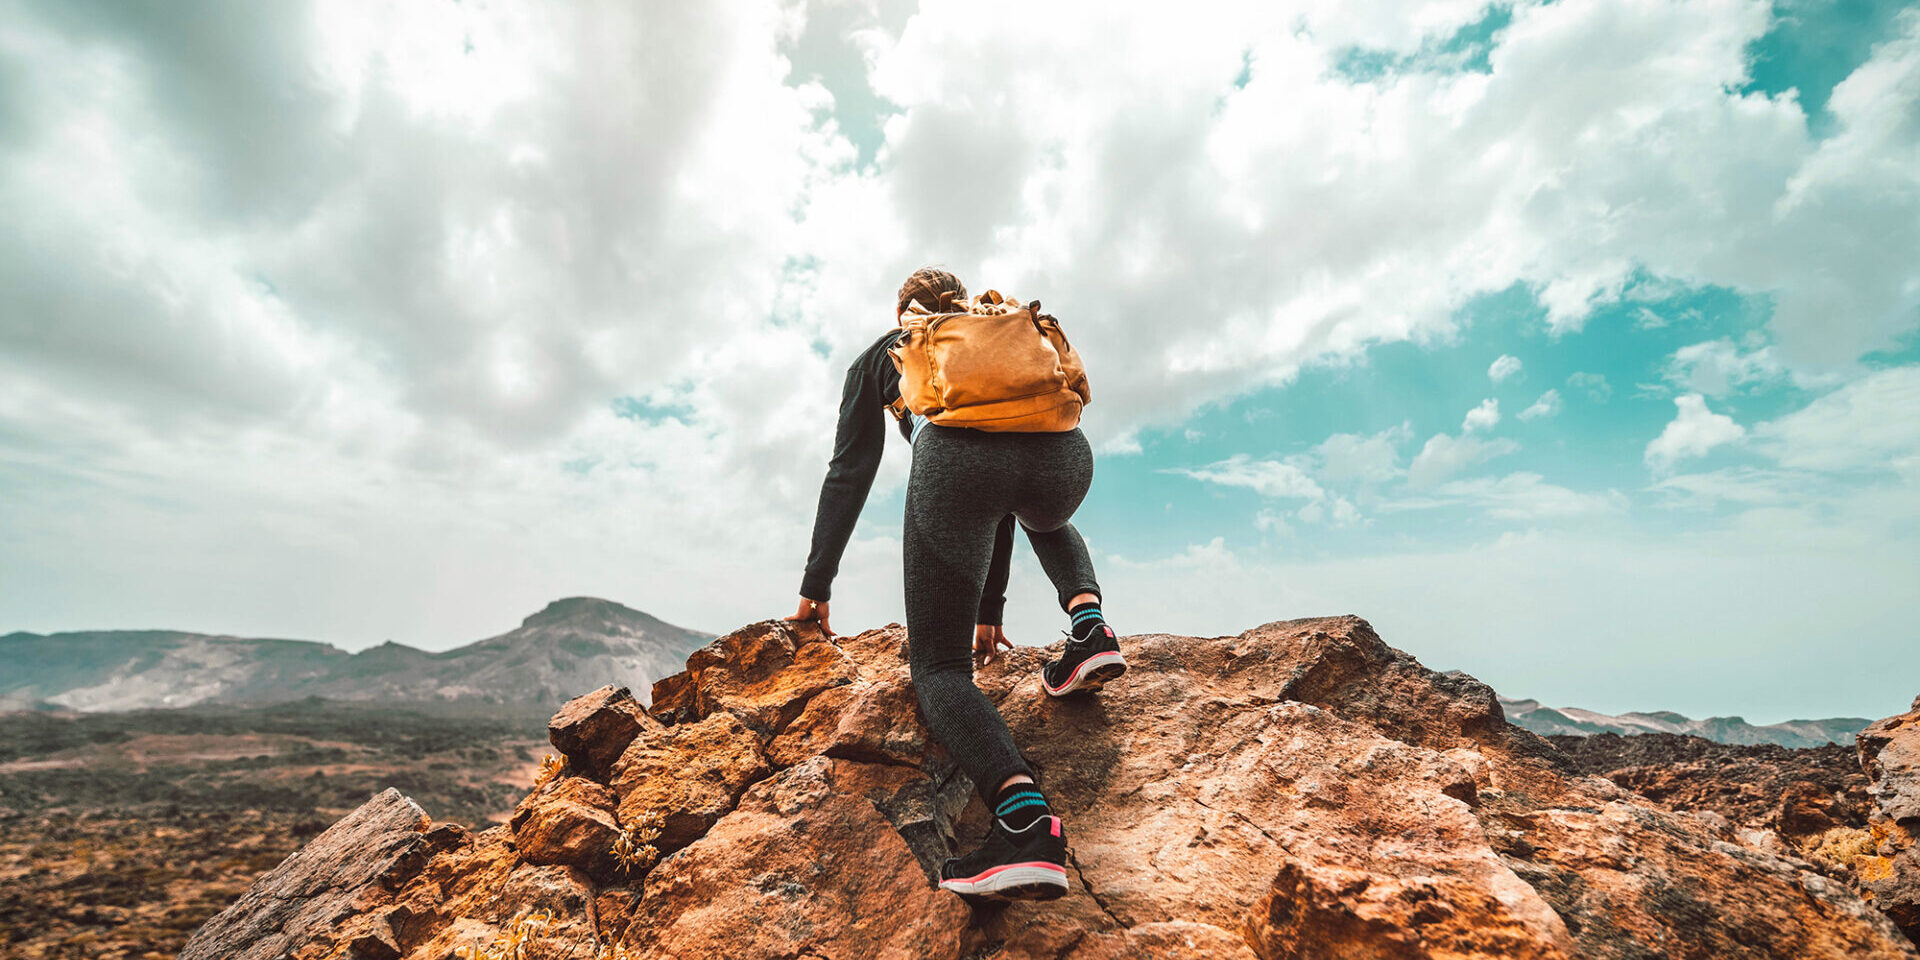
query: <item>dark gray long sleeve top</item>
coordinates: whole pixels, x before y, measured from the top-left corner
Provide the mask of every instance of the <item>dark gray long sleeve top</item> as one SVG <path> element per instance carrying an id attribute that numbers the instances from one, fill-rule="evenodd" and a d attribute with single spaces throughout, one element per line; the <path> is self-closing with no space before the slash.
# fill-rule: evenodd
<path id="1" fill-rule="evenodd" d="M 819 498 L 809 557 L 800 590 L 801 596 L 818 601 L 830 601 L 831 584 L 880 465 L 889 418 L 886 407 L 900 395 L 900 376 L 888 353 L 901 332 L 897 329 L 886 332 L 855 359 L 846 373 L 832 456 Z M 998 625 L 1002 622 L 1015 519 L 1009 514 L 999 525 L 978 615 L 977 623 Z M 899 433 L 911 441 L 910 421 L 899 421 Z"/>

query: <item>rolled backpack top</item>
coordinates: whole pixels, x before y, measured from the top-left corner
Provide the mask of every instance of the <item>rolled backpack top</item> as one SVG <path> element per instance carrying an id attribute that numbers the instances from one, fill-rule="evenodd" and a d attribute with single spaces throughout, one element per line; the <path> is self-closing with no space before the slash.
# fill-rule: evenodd
<path id="1" fill-rule="evenodd" d="M 900 321 L 904 332 L 890 352 L 901 377 L 901 397 L 889 406 L 898 419 L 911 411 L 937 424 L 999 432 L 1059 432 L 1074 428 L 1091 396 L 1085 368 L 1053 317 L 1040 312 L 1039 300 L 1024 304 L 990 289 L 965 303 L 963 312 L 931 313 L 915 300 Z"/>

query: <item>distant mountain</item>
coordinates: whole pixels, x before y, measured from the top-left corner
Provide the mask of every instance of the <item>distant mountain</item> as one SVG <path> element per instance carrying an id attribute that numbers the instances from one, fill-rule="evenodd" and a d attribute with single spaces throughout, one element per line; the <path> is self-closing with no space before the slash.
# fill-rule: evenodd
<path id="1" fill-rule="evenodd" d="M 579 693 L 611 682 L 628 686 L 644 698 L 653 680 L 682 670 L 687 656 L 713 639 L 713 635 L 679 627 L 611 601 L 578 596 L 554 602 L 509 632 L 440 653 L 389 642 L 353 654 L 321 642 L 212 636 L 172 631 L 95 631 L 41 635 L 19 632 L 0 637 L 0 710 L 51 707 L 85 711 L 111 711 L 214 703 L 261 704 L 315 697 L 348 701 L 560 704 Z"/>
<path id="2" fill-rule="evenodd" d="M 1674 712 L 1631 712 L 1616 716 L 1575 708 L 1548 708 L 1536 700 L 1499 697 L 1509 722 L 1542 735 L 1587 735 L 1610 732 L 1625 735 L 1649 733 L 1687 734 L 1726 744 L 1743 745 L 1772 744 L 1795 748 L 1824 746 L 1829 743 L 1853 745 L 1855 735 L 1872 721 L 1864 718 L 1832 718 L 1816 720 L 1793 720 L 1767 725 L 1752 725 L 1740 717 L 1713 717 L 1698 721 Z"/>

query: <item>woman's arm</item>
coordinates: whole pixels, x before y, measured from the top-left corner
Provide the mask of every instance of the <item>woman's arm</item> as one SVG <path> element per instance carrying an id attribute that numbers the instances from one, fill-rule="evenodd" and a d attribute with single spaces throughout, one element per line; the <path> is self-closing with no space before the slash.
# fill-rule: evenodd
<path id="1" fill-rule="evenodd" d="M 998 626 L 1003 624 L 1005 593 L 1010 573 L 1010 559 L 1014 536 L 1014 515 L 1008 514 L 1000 523 L 996 531 L 994 546 L 976 619 L 976 624 Z"/>
<path id="2" fill-rule="evenodd" d="M 802 597 L 821 603 L 830 600 L 831 584 L 881 462 L 885 438 L 885 416 L 870 369 L 871 349 L 849 368 L 844 385 L 833 454 L 819 498 L 810 552 L 800 590 Z"/>

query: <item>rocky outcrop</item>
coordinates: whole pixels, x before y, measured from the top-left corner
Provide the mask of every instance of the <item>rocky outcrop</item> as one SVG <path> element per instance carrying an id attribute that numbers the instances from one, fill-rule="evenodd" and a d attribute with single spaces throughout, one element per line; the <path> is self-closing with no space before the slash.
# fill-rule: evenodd
<path id="1" fill-rule="evenodd" d="M 312 943 L 337 941 L 342 923 L 363 919 L 367 906 L 388 897 L 402 883 L 416 875 L 433 854 L 462 844 L 465 832 L 452 824 L 435 828 L 419 808 L 391 787 L 374 797 L 263 876 L 237 902 L 205 923 L 178 955 L 181 960 L 273 960 Z M 398 956 L 394 931 L 359 922 L 357 934 L 344 945 L 359 954 Z"/>
<path id="2" fill-rule="evenodd" d="M 1851 744 L 1795 749 L 1772 745 L 1728 745 L 1689 735 L 1653 733 L 1628 736 L 1608 733 L 1585 736 L 1552 736 L 1548 738 L 1584 772 L 1598 775 L 1676 810 L 1717 812 L 1738 826 L 1774 830 L 1793 841 L 1808 838 L 1840 826 L 1864 828 L 1872 805 L 1857 751 Z"/>
<path id="3" fill-rule="evenodd" d="M 1876 904 L 1898 923 L 1916 943 L 1920 943 L 1920 697 L 1907 713 L 1883 719 L 1867 727 L 1857 738 L 1862 766 L 1872 782 L 1868 790 L 1875 804 L 1867 840 L 1873 845 L 1853 863 L 1857 878 Z"/>
<path id="4" fill-rule="evenodd" d="M 1034 958 L 1919 957 L 1894 925 L 1842 882 L 1718 814 L 1670 810 L 1577 768 L 1544 739 L 1507 723 L 1492 690 L 1465 675 L 1434 673 L 1383 642 L 1363 620 L 1345 617 L 1272 623 L 1233 637 L 1130 636 L 1122 644 L 1134 670 L 1096 696 L 1047 699 L 1034 680 L 1046 650 L 1017 648 L 977 677 L 1025 748 L 1067 825 L 1072 890 L 1053 903 L 976 907 L 932 885 L 939 860 L 974 841 L 986 824 L 983 806 L 917 717 L 897 626 L 829 642 L 810 626 L 758 623 L 715 641 L 654 689 L 649 720 L 632 719 L 617 691 L 600 691 L 560 711 L 553 736 L 568 760 L 525 801 L 510 825 L 477 834 L 355 894 L 349 916 L 289 933 L 260 918 L 296 960 L 372 955 L 435 958 L 512 940 L 526 957 Z M 233 911 L 284 898 L 270 873 Z M 609 860 L 594 848 L 609 839 L 627 853 Z"/>

